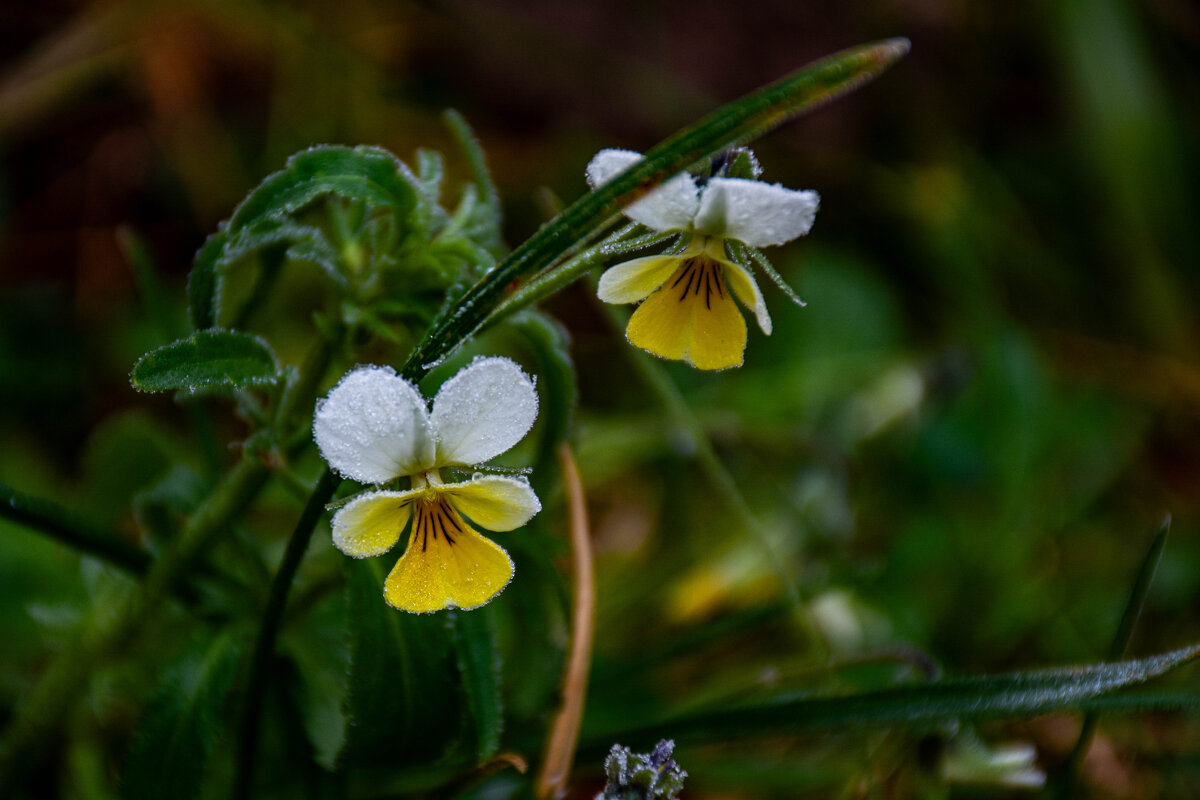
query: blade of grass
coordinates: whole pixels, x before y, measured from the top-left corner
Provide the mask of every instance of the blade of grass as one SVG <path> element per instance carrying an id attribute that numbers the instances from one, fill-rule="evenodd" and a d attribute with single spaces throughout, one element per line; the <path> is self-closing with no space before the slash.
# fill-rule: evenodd
<path id="1" fill-rule="evenodd" d="M 1161 524 L 1157 533 L 1141 563 L 1128 601 L 1109 652 L 1109 659 L 1119 659 L 1125 656 L 1151 584 L 1161 559 L 1170 530 L 1171 518 L 1168 513 Z M 1082 723 L 1079 736 L 1062 770 L 1057 794 L 1058 798 L 1067 798 L 1073 793 L 1079 769 L 1090 746 L 1098 720 L 1098 712 L 1093 711 L 1086 714 Z"/>
<path id="2" fill-rule="evenodd" d="M 601 748 L 614 741 L 653 741 L 668 736 L 681 741 L 723 741 L 761 736 L 852 727 L 889 727 L 899 725 L 942 725 L 961 719 L 989 719 L 1026 717 L 1063 709 L 1091 709 L 1200 708 L 1200 695 L 1105 695 L 1164 674 L 1199 657 L 1200 645 L 1194 645 L 1144 659 L 943 680 L 844 696 L 785 695 L 755 704 L 681 714 L 639 727 L 615 731 L 588 731 L 585 735 L 589 748 Z"/>
<path id="3" fill-rule="evenodd" d="M 455 311 L 430 330 L 409 356 L 400 373 L 416 382 L 472 334 L 488 317 L 513 281 L 532 275 L 583 244 L 605 221 L 673 175 L 728 147 L 751 140 L 801 114 L 814 109 L 871 81 L 908 52 L 911 42 L 901 37 L 855 47 L 826 57 L 720 109 L 651 148 L 639 162 L 593 192 L 584 195 L 526 241 L 462 296 Z"/>

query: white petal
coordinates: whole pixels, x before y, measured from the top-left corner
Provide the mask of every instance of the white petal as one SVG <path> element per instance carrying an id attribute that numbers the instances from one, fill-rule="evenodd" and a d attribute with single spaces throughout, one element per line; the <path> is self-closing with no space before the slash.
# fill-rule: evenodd
<path id="1" fill-rule="evenodd" d="M 435 398 L 431 419 L 437 438 L 437 461 L 438 465 L 483 463 L 511 448 L 528 432 L 537 416 L 538 399 L 532 380 L 510 359 L 498 357 L 477 359 L 445 383 Z"/>
<path id="2" fill-rule="evenodd" d="M 735 178 L 712 178 L 704 188 L 695 222 L 695 229 L 701 233 L 735 239 L 756 247 L 779 245 L 805 234 L 811 229 L 819 203 L 819 195 L 813 191 L 797 191 L 788 189 L 780 185 Z"/>
<path id="3" fill-rule="evenodd" d="M 691 176 L 685 172 L 670 178 L 645 197 L 623 209 L 626 216 L 654 230 L 663 232 L 687 229 L 691 225 L 699 204 L 698 190 Z M 587 166 L 587 178 L 590 186 L 594 189 L 606 183 L 618 174 L 642 159 L 641 154 L 625 150 L 608 149 L 600 151 Z"/>
<path id="4" fill-rule="evenodd" d="M 439 490 L 448 496 L 455 509 L 468 517 L 481 528 L 491 531 L 510 531 L 525 525 L 541 508 L 540 502 L 530 485 L 525 481 L 505 476 L 487 475 L 464 482 L 439 486 Z"/>
<path id="5" fill-rule="evenodd" d="M 313 427 L 314 437 L 323 457 L 336 472 L 362 483 L 381 483 L 403 475 L 411 475 L 432 465 L 434 453 L 433 432 L 424 400 L 413 386 L 386 367 L 359 367 L 346 375 L 316 407 Z"/>
<path id="6" fill-rule="evenodd" d="M 765 334 L 770 335 L 772 331 L 772 323 L 762 294 L 750 271 L 731 261 L 723 260 L 726 278 L 734 293 L 743 304 L 752 309 L 760 327 Z"/>
<path id="7" fill-rule="evenodd" d="M 634 259 L 614 266 L 604 272 L 599 281 L 598 296 L 601 301 L 608 303 L 632 303 L 641 301 L 662 285 L 680 265 L 684 259 L 677 255 L 659 255 Z"/>

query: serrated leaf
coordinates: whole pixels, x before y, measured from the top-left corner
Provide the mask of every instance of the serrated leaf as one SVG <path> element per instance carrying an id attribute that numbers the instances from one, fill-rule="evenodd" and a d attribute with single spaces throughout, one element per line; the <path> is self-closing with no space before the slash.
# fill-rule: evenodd
<path id="1" fill-rule="evenodd" d="M 294 155 L 288 161 L 284 169 L 269 176 L 238 206 L 228 224 L 232 235 L 265 218 L 295 213 L 323 195 L 334 195 L 362 201 L 371 206 L 390 209 L 401 220 L 415 207 L 417 200 L 416 179 L 408 168 L 394 156 L 381 148 L 364 146 L 353 148 L 338 146 L 318 146 Z"/>
<path id="2" fill-rule="evenodd" d="M 142 357 L 133 368 L 130 381 L 135 388 L 142 391 L 160 391 L 209 387 L 243 387 L 272 384 L 276 379 L 280 367 L 272 350 L 262 338 L 242 332 L 218 329 L 209 329 L 155 350 Z"/>
<path id="3" fill-rule="evenodd" d="M 1200 644 L 1143 659 L 995 675 L 960 678 L 844 696 L 780 696 L 760 704 L 685 714 L 635 731 L 609 732 L 588 737 L 597 745 L 619 736 L 652 739 L 660 734 L 691 741 L 718 740 L 798 731 L 853 727 L 877 727 L 899 725 L 937 725 L 960 719 L 984 719 L 1028 717 L 1052 711 L 1118 705 L 1104 695 L 1149 680 L 1195 659 L 1200 653 Z"/>
<path id="4" fill-rule="evenodd" d="M 338 766 L 424 762 L 444 752 L 459 730 L 459 706 L 453 681 L 455 666 L 444 620 L 435 615 L 416 615 L 398 611 L 387 605 L 383 596 L 383 572 L 388 558 L 355 560 L 345 559 L 349 656 L 345 701 L 346 734 L 338 760 Z"/>
<path id="5" fill-rule="evenodd" d="M 206 763 L 213 746 L 223 734 L 226 705 L 236 672 L 239 648 L 232 637 L 226 634 L 191 649 L 168 671 L 164 680 L 149 702 L 139 725 L 137 737 L 126 759 L 121 779 L 120 793 L 123 800 L 157 800 L 168 797 L 185 800 L 199 796 L 206 770 Z"/>
<path id="6" fill-rule="evenodd" d="M 457 612 L 448 616 L 448 624 L 453 641 L 454 651 L 463 690 L 473 725 L 478 762 L 483 763 L 492 758 L 499 750 L 504 721 L 501 691 L 501 668 L 492 615 L 488 608 L 465 612 Z"/>

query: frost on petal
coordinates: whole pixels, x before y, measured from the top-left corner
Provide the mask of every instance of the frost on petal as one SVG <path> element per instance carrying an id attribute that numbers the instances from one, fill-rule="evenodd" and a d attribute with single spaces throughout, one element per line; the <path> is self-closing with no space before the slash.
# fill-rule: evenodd
<path id="1" fill-rule="evenodd" d="M 756 247 L 779 245 L 805 234 L 811 229 L 820 202 L 817 192 L 790 190 L 780 185 L 735 178 L 712 178 L 705 187 L 696 216 L 695 227 L 698 232 L 735 239 Z"/>
<path id="2" fill-rule="evenodd" d="M 445 383 L 435 398 L 431 419 L 437 438 L 437 465 L 483 463 L 511 448 L 530 430 L 537 416 L 538 398 L 532 380 L 510 359 L 498 357 L 477 359 Z"/>
<path id="3" fill-rule="evenodd" d="M 609 303 L 630 303 L 642 301 L 666 281 L 679 266 L 681 258 L 677 255 L 657 255 L 634 259 L 614 266 L 604 272 L 599 280 L 598 296 L 601 301 Z"/>
<path id="4" fill-rule="evenodd" d="M 338 510 L 331 521 L 334 545 L 345 554 L 359 558 L 379 555 L 389 550 L 396 544 L 411 514 L 411 504 L 414 497 L 422 493 L 418 490 L 405 492 L 373 492 L 360 496 Z"/>
<path id="5" fill-rule="evenodd" d="M 734 293 L 743 304 L 753 310 L 760 328 L 765 334 L 770 335 L 772 331 L 772 323 L 762 294 L 750 271 L 731 261 L 725 261 L 725 276 Z"/>
<path id="6" fill-rule="evenodd" d="M 530 485 L 524 480 L 502 476 L 489 475 L 476 478 L 466 482 L 441 486 L 441 491 L 458 511 L 465 515 L 481 528 L 492 531 L 511 531 L 524 525 L 541 510 L 541 504 Z"/>
<path id="7" fill-rule="evenodd" d="M 694 181 L 688 173 L 681 173 L 666 181 L 646 196 L 624 209 L 626 216 L 654 230 L 663 232 L 687 229 L 691 225 L 699 204 L 698 191 Z M 588 183 L 594 190 L 643 158 L 640 154 L 625 150 L 606 149 L 599 152 L 587 166 Z"/>
<path id="8" fill-rule="evenodd" d="M 642 159 L 642 155 L 633 151 L 617 149 L 604 149 L 597 153 L 586 167 L 586 174 L 589 185 L 593 190 L 606 183 L 618 174 Z"/>
<path id="9" fill-rule="evenodd" d="M 403 475 L 413 474 L 431 465 L 434 453 L 433 436 L 425 401 L 413 386 L 386 367 L 367 366 L 358 368 L 347 374 L 316 407 L 313 429 L 314 437 L 324 459 L 340 474 L 363 483 L 381 483 Z"/>

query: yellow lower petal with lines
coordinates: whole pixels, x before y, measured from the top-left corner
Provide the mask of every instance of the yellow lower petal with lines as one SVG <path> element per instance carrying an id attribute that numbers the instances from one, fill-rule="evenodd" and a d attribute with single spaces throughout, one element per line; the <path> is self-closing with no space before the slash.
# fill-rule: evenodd
<path id="1" fill-rule="evenodd" d="M 706 258 L 695 258 L 687 261 L 655 292 L 640 305 L 631 317 L 626 333 L 632 344 L 660 357 L 684 361 L 700 369 L 719 370 L 741 365 L 747 337 L 746 325 L 726 283 L 723 266 L 717 262 Z"/>
<path id="2" fill-rule="evenodd" d="M 513 563 L 503 549 L 468 526 L 443 496 L 432 500 L 419 500 L 413 503 L 413 521 L 407 549 L 385 581 L 385 600 L 395 608 L 415 613 L 426 613 L 449 608 L 473 609 L 487 603 L 507 585 L 513 574 Z"/>

